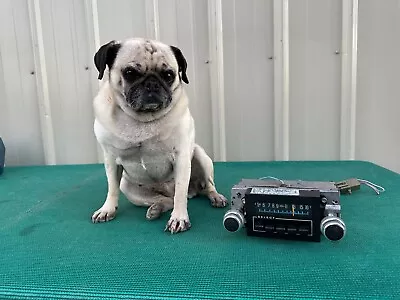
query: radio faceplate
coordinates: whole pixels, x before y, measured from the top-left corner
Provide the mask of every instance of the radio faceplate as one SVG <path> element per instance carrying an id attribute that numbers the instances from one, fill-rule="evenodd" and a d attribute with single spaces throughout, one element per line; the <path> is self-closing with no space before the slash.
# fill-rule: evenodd
<path id="1" fill-rule="evenodd" d="M 276 180 L 261 180 L 243 179 L 231 189 L 231 198 L 230 209 L 225 213 L 223 224 L 227 231 L 235 232 L 245 225 L 247 235 L 254 236 L 313 241 L 319 242 L 321 234 L 333 241 L 340 240 L 345 234 L 346 228 L 344 223 L 341 219 L 340 192 L 333 182 L 325 182 L 290 180 L 286 181 Z"/>
<path id="2" fill-rule="evenodd" d="M 321 196 L 319 190 L 309 191 L 305 193 L 301 190 L 292 190 L 300 193 L 299 194 L 285 195 L 274 194 L 254 193 L 250 192 L 245 195 L 244 209 L 246 212 L 245 216 L 247 234 L 253 236 L 264 236 L 268 237 L 296 239 L 319 241 L 320 235 L 319 224 L 323 207 L 321 209 Z"/>

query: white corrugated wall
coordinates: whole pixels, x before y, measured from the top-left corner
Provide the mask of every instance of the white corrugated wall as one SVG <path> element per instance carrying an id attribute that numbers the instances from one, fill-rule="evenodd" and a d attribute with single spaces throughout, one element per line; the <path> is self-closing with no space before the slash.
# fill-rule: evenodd
<path id="1" fill-rule="evenodd" d="M 180 47 L 187 59 L 190 83 L 187 87 L 196 124 L 197 140 L 215 160 L 325 160 L 358 159 L 371 161 L 400 172 L 400 122 L 397 118 L 400 111 L 400 2 L 396 0 L 341 0 L 96 0 L 0 0 L 0 135 L 7 146 L 7 165 L 66 164 L 94 163 L 99 161 L 99 154 L 92 127 L 93 122 L 92 99 L 98 89 L 97 74 L 93 64 L 93 56 L 99 46 L 113 39 L 121 39 L 132 36 L 155 38 Z"/>

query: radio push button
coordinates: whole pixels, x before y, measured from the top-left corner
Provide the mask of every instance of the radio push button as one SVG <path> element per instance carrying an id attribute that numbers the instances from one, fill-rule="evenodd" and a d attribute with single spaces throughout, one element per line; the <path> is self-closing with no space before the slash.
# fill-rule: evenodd
<path id="1" fill-rule="evenodd" d="M 288 226 L 287 231 L 289 234 L 295 234 L 297 232 L 297 228 L 293 226 Z"/>
<path id="2" fill-rule="evenodd" d="M 276 232 L 279 233 L 284 233 L 285 231 L 285 226 L 281 225 L 277 224 L 279 225 L 276 225 Z"/>
<path id="3" fill-rule="evenodd" d="M 254 219 L 254 230 L 259 231 L 265 231 L 265 227 L 264 224 L 263 219 L 256 219 L 258 218 Z"/>
<path id="4" fill-rule="evenodd" d="M 273 232 L 274 230 L 274 226 L 271 224 L 266 224 L 265 227 L 265 231 L 268 232 Z"/>
<path id="5" fill-rule="evenodd" d="M 310 231 L 308 227 L 306 226 L 300 226 L 298 230 L 298 231 L 301 235 L 305 235 L 309 234 L 309 230 Z"/>

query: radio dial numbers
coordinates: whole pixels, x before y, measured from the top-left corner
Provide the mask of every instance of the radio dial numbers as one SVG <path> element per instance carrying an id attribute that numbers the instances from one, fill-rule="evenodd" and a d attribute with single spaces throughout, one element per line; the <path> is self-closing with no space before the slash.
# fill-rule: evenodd
<path id="1" fill-rule="evenodd" d="M 309 215 L 311 211 L 311 205 L 305 204 L 283 204 L 279 203 L 263 202 L 255 202 L 254 204 L 257 209 L 259 213 L 269 213 L 287 215 L 293 215 L 291 216 L 298 215 Z"/>

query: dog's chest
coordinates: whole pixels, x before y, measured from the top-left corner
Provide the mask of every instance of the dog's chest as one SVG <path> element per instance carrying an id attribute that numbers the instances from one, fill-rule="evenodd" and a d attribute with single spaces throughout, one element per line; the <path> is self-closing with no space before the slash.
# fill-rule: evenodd
<path id="1" fill-rule="evenodd" d="M 118 153 L 117 162 L 123 166 L 127 174 L 131 180 L 144 183 L 149 181 L 160 181 L 172 179 L 175 159 L 175 153 L 173 148 L 167 143 L 156 140 L 149 140 L 141 143 Z"/>
<path id="2" fill-rule="evenodd" d="M 174 162 L 175 162 L 175 153 L 174 138 L 162 138 L 158 135 L 143 141 L 126 141 L 104 130 L 104 128 L 98 128 L 96 134 L 99 141 L 103 146 L 115 159 L 117 163 L 123 166 L 126 173 L 130 180 L 138 182 L 158 181 L 167 180 L 172 178 Z"/>

